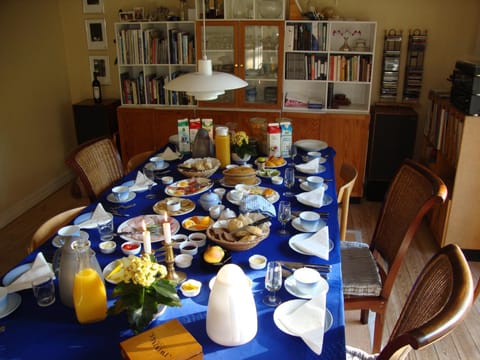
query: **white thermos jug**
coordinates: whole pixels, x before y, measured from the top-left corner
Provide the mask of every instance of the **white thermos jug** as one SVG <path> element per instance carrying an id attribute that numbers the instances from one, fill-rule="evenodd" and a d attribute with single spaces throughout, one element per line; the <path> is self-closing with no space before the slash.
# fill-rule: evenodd
<path id="1" fill-rule="evenodd" d="M 219 271 L 209 297 L 207 312 L 206 325 L 207 334 L 211 340 L 218 344 L 226 346 L 236 346 L 244 344 L 248 342 L 254 338 L 257 332 L 257 315 L 256 308 L 250 283 L 242 269 L 237 264 L 226 264 Z"/>

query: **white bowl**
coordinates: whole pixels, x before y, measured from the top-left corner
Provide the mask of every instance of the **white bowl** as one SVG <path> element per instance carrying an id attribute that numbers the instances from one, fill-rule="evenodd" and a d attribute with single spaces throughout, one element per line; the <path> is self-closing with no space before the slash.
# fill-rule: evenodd
<path id="1" fill-rule="evenodd" d="M 186 242 L 188 238 L 187 235 L 183 234 L 174 234 L 176 235 L 172 235 L 171 240 L 172 238 L 172 244 L 173 248 L 179 249 L 181 244 L 184 242 Z"/>
<path id="2" fill-rule="evenodd" d="M 115 241 L 102 241 L 104 242 L 100 242 L 99 247 L 101 252 L 105 254 L 110 254 L 114 252 L 115 250 L 117 245 L 116 245 Z"/>
<path id="3" fill-rule="evenodd" d="M 189 279 L 181 284 L 180 289 L 183 295 L 187 297 L 192 297 L 196 296 L 200 293 L 202 285 L 202 283 L 198 281 L 193 279 Z"/>
<path id="4" fill-rule="evenodd" d="M 265 256 L 257 254 L 256 254 L 249 257 L 249 264 L 251 268 L 255 270 L 259 270 L 265 268 L 267 262 L 267 258 Z"/>
<path id="5" fill-rule="evenodd" d="M 271 179 L 272 183 L 276 185 L 281 185 L 283 182 L 283 178 L 280 176 L 273 176 Z"/>
<path id="6" fill-rule="evenodd" d="M 191 233 L 188 237 L 188 240 L 196 244 L 198 248 L 206 245 L 206 238 L 207 238 L 205 233 L 197 232 L 193 232 L 195 233 Z"/>
<path id="7" fill-rule="evenodd" d="M 196 255 L 198 252 L 198 248 L 197 244 L 191 241 L 187 241 L 182 243 L 181 243 L 179 248 L 180 248 L 181 253 L 184 254 Z"/>
<path id="8" fill-rule="evenodd" d="M 129 255 L 135 255 L 139 254 L 142 248 L 141 243 L 133 241 L 128 241 L 130 242 L 126 242 L 121 245 L 121 249 L 124 254 L 128 256 Z"/>
<path id="9" fill-rule="evenodd" d="M 192 262 L 193 256 L 189 254 L 179 254 L 174 257 L 175 264 L 176 266 L 180 268 L 186 268 L 190 267 Z"/>
<path id="10" fill-rule="evenodd" d="M 173 177 L 171 176 L 165 176 L 161 177 L 161 179 L 162 183 L 167 185 L 173 183 Z"/>

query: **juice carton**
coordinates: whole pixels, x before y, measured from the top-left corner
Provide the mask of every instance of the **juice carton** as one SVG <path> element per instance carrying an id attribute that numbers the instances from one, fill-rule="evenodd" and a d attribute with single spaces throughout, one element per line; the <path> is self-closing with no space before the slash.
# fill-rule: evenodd
<path id="1" fill-rule="evenodd" d="M 202 128 L 206 129 L 207 130 L 212 141 L 214 140 L 213 129 L 213 119 L 209 118 L 210 119 L 202 119 Z"/>
<path id="2" fill-rule="evenodd" d="M 285 158 L 291 157 L 290 156 L 290 150 L 292 143 L 292 135 L 293 131 L 292 126 L 290 121 L 282 121 L 281 123 L 280 121 L 281 135 L 281 155 Z"/>
<path id="3" fill-rule="evenodd" d="M 279 123 L 269 123 L 267 127 L 267 140 L 268 152 L 268 156 L 272 156 L 279 157 L 281 156 L 281 131 Z"/>
<path id="4" fill-rule="evenodd" d="M 190 142 L 190 146 L 192 145 L 196 135 L 198 131 L 201 127 L 201 120 L 198 118 L 194 119 L 190 119 L 189 124 L 189 132 Z"/>
<path id="5" fill-rule="evenodd" d="M 178 132 L 178 148 L 181 153 L 186 153 L 190 152 L 190 141 L 189 126 L 189 122 L 188 118 L 184 118 L 186 119 L 181 119 L 177 120 Z"/>

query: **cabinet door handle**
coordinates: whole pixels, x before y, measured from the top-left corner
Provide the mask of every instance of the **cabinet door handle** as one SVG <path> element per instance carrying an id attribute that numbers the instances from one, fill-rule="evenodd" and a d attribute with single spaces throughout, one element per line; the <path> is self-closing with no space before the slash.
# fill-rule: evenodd
<path id="1" fill-rule="evenodd" d="M 240 64 L 240 67 L 243 68 L 244 66 L 244 64 Z"/>
<path id="2" fill-rule="evenodd" d="M 240 66 L 238 64 L 234 64 L 234 67 L 237 68 Z"/>

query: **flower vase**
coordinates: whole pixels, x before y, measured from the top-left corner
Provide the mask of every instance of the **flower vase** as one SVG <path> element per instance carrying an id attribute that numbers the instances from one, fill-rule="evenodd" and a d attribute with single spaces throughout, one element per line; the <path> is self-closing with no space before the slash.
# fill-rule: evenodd
<path id="1" fill-rule="evenodd" d="M 250 154 L 246 154 L 242 157 L 241 157 L 236 153 L 232 153 L 231 156 L 232 160 L 236 163 L 240 165 L 244 165 L 245 164 L 250 160 L 251 156 Z"/>
<path id="2" fill-rule="evenodd" d="M 344 37 L 344 44 L 337 50 L 342 51 L 351 51 L 351 48 L 348 43 L 349 37 Z"/>

